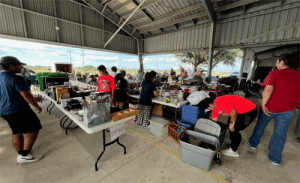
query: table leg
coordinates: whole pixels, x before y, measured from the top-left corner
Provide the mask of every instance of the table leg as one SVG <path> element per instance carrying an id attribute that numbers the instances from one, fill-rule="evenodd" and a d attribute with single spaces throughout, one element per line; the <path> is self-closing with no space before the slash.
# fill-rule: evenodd
<path id="1" fill-rule="evenodd" d="M 105 132 L 106 130 L 101 131 L 103 132 L 103 150 L 100 154 L 95 163 L 95 171 L 99 171 L 98 170 L 97 164 L 104 153 L 107 146 L 111 145 L 117 142 L 118 144 L 124 148 L 124 154 L 126 154 L 126 147 L 122 144 L 119 142 L 119 138 L 118 138 L 115 140 L 111 142 L 106 144 L 105 136 Z"/>
<path id="2" fill-rule="evenodd" d="M 67 118 L 67 115 L 64 115 L 60 120 L 60 125 L 62 121 L 66 116 Z"/>
<path id="3" fill-rule="evenodd" d="M 42 97 L 41 102 L 41 104 L 44 98 L 45 100 L 45 95 L 44 97 Z"/>
<path id="4" fill-rule="evenodd" d="M 73 122 L 74 121 L 71 121 L 68 126 L 67 126 L 65 130 L 66 134 L 67 136 L 68 134 L 67 129 L 68 131 L 69 127 Z"/>
<path id="5" fill-rule="evenodd" d="M 52 100 L 51 102 L 48 106 L 47 108 L 47 112 L 49 112 L 48 109 L 50 106 L 51 104 L 52 106 Z"/>
<path id="6" fill-rule="evenodd" d="M 179 109 L 175 108 L 175 122 L 177 118 L 177 110 Z"/>
<path id="7" fill-rule="evenodd" d="M 53 102 L 53 106 L 49 109 L 49 114 L 51 114 L 51 110 L 54 108 L 55 104 Z"/>

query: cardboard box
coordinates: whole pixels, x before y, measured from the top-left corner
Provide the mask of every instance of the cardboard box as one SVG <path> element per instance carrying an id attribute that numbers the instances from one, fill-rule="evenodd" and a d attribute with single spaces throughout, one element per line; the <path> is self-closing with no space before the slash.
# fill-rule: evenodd
<path id="1" fill-rule="evenodd" d="M 157 116 L 161 116 L 162 118 L 163 114 L 163 105 L 159 104 L 153 104 L 153 108 L 152 113 L 153 114 Z"/>
<path id="2" fill-rule="evenodd" d="M 123 119 L 127 118 L 131 116 L 137 115 L 139 112 L 139 110 L 135 110 L 134 108 L 128 108 L 130 109 L 119 111 L 120 112 L 111 113 L 111 121 L 113 122 Z"/>
<path id="3" fill-rule="evenodd" d="M 60 98 L 60 95 L 63 94 L 68 94 L 68 88 L 56 88 L 56 100 L 57 102 Z"/>

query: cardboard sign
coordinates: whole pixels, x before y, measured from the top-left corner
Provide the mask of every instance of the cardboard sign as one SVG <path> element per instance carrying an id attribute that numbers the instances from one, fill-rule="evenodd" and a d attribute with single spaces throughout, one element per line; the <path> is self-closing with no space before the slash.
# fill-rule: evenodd
<path id="1" fill-rule="evenodd" d="M 125 125 L 123 122 L 123 124 L 111 127 L 110 130 L 111 137 L 111 141 L 115 140 L 117 138 L 123 134 L 125 133 Z"/>

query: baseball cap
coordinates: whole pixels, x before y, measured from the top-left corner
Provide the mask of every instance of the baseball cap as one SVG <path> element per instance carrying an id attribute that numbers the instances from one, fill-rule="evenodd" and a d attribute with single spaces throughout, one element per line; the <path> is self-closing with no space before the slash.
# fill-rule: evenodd
<path id="1" fill-rule="evenodd" d="M 203 72 L 205 70 L 201 68 L 198 68 L 197 71 L 199 71 Z"/>
<path id="2" fill-rule="evenodd" d="M 126 71 L 125 70 L 121 70 L 120 69 L 119 74 L 126 75 Z"/>
<path id="3" fill-rule="evenodd" d="M 17 58 L 10 56 L 4 56 L 6 57 L 2 57 L 0 61 L 0 65 L 6 65 L 10 64 L 19 65 L 27 65 L 24 63 L 20 62 Z"/>

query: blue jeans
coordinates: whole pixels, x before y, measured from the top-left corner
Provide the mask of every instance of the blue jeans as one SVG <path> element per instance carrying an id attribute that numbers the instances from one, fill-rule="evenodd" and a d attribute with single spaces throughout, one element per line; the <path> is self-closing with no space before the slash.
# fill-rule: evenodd
<path id="1" fill-rule="evenodd" d="M 281 161 L 283 148 L 285 143 L 289 125 L 295 116 L 296 112 L 296 108 L 294 110 L 286 112 L 280 113 L 270 113 L 270 116 L 268 116 L 260 110 L 258 120 L 254 130 L 251 137 L 249 139 L 249 143 L 251 146 L 256 148 L 257 146 L 260 142 L 260 140 L 264 133 L 264 131 L 268 124 L 274 117 L 274 120 L 275 118 L 273 135 L 269 143 L 269 147 L 268 147 L 270 152 L 268 156 L 271 161 L 279 164 Z"/>
<path id="2" fill-rule="evenodd" d="M 300 139 L 300 114 L 298 114 L 298 118 L 295 129 L 294 133 L 298 139 L 299 137 Z"/>

